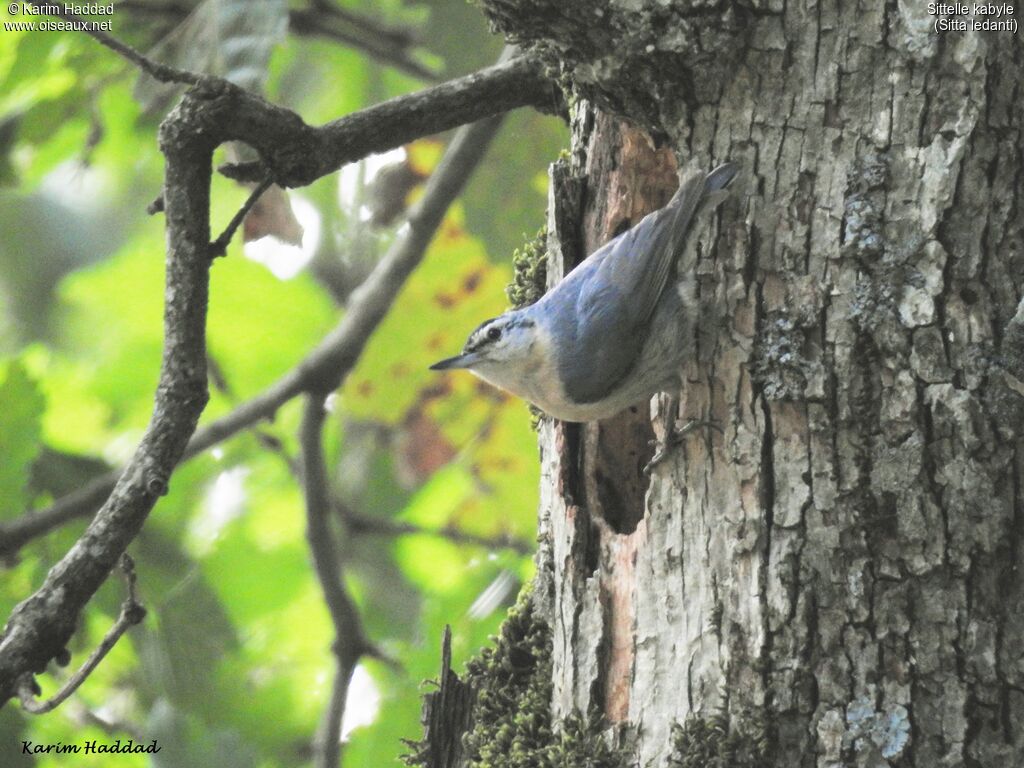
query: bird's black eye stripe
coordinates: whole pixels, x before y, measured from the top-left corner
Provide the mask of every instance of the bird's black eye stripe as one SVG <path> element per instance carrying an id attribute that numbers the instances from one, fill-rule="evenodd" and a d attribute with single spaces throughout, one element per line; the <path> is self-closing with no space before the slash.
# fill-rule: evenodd
<path id="1" fill-rule="evenodd" d="M 498 341 L 504 332 L 519 328 L 531 328 L 535 326 L 535 322 L 527 317 L 519 316 L 503 317 L 500 325 L 495 322 L 500 318 L 493 318 L 486 320 L 474 329 L 470 335 L 463 349 L 463 354 L 476 351 L 486 344 Z"/>

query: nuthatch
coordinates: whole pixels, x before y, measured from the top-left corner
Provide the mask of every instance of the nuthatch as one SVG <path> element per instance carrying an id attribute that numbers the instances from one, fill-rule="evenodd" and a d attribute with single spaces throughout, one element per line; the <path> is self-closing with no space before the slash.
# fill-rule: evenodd
<path id="1" fill-rule="evenodd" d="M 701 208 L 716 206 L 727 194 L 724 190 L 736 174 L 736 167 L 726 163 L 706 175 L 699 172 L 685 176 L 671 202 L 593 253 L 536 303 L 486 321 L 471 333 L 461 354 L 433 364 L 432 370 L 465 369 L 494 385 L 534 403 L 546 413 L 563 421 L 580 422 L 606 418 L 673 385 L 687 356 L 693 353 L 697 306 L 694 294 L 695 276 L 688 274 L 675 276 L 675 267 L 691 221 Z"/>

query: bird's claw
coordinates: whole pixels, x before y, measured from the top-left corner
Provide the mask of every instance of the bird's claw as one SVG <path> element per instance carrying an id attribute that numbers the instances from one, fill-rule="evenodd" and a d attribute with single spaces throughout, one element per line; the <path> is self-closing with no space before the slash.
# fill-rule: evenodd
<path id="1" fill-rule="evenodd" d="M 673 449 L 681 442 L 684 437 L 700 427 L 711 428 L 723 432 L 717 422 L 710 420 L 691 420 L 686 422 L 678 421 L 669 429 L 663 441 L 650 441 L 657 446 L 653 456 L 643 469 L 643 473 L 648 476 L 653 472 L 654 468 L 665 460 Z"/>

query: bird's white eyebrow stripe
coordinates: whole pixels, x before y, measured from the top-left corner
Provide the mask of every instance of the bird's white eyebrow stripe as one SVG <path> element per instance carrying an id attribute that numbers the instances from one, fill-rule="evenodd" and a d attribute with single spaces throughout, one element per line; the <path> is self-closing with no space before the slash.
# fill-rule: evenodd
<path id="1" fill-rule="evenodd" d="M 472 331 L 462 352 L 466 353 L 478 350 L 482 346 L 493 341 L 483 333 L 483 330 L 502 317 L 501 316 L 489 319 L 483 322 Z M 536 324 L 534 320 L 524 317 L 515 317 L 508 320 L 502 327 L 502 331 L 520 327 L 532 327 Z"/>

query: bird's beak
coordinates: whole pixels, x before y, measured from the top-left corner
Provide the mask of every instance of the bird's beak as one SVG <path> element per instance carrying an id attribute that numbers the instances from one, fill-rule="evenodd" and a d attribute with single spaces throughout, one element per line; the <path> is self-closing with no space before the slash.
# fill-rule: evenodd
<path id="1" fill-rule="evenodd" d="M 430 366 L 430 370 L 468 369 L 477 361 L 479 356 L 474 353 L 462 354 L 442 360 Z"/>

